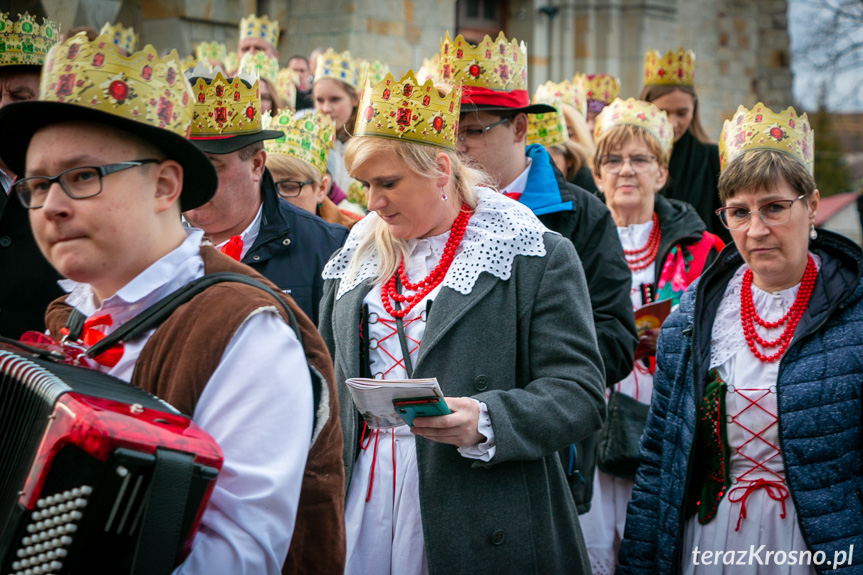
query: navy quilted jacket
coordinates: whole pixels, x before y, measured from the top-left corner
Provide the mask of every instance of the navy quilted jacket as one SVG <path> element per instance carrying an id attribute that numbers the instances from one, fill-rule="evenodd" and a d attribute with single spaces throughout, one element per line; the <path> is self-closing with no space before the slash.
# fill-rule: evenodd
<path id="1" fill-rule="evenodd" d="M 819 238 L 809 245 L 823 260 L 808 308 L 799 323 L 793 340 L 781 362 L 777 389 L 780 447 L 785 462 L 786 479 L 805 541 L 813 554 L 822 550 L 831 561 L 835 551 L 847 551 L 854 544 L 854 564 L 837 569 L 816 566 L 820 573 L 863 574 L 863 378 L 863 251 L 843 236 L 819 230 Z M 620 549 L 618 574 L 679 574 L 682 558 L 682 532 L 688 515 L 695 512 L 685 507 L 693 451 L 697 404 L 701 401 L 709 356 L 709 343 L 713 320 L 728 281 L 743 261 L 733 244 L 727 246 L 706 273 L 686 291 L 677 310 L 663 324 L 658 342 L 657 365 L 652 403 L 641 443 L 642 462 L 627 513 L 625 535 Z"/>

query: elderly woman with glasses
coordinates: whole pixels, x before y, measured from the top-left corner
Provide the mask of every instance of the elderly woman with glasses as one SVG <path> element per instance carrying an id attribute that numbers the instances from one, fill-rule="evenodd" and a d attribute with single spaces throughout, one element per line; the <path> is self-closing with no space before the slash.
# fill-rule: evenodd
<path id="1" fill-rule="evenodd" d="M 653 399 L 642 441 L 642 459 L 626 521 L 626 531 L 619 557 L 622 573 L 808 573 L 842 567 L 841 573 L 861 573 L 853 558 L 854 547 L 863 548 L 863 429 L 860 422 L 863 409 L 863 251 L 846 238 L 813 228 L 820 197 L 812 177 L 812 132 L 805 114 L 800 117 L 790 108 L 777 114 L 759 102 L 751 111 L 742 107 L 724 127 L 719 147 L 723 169 L 718 185 L 723 205 L 718 214 L 734 240 L 684 296 L 677 310 L 663 324 L 659 341 Z"/>
<path id="2" fill-rule="evenodd" d="M 682 202 L 667 199 L 656 193 L 665 184 L 673 131 L 665 112 L 646 102 L 617 99 L 600 113 L 596 121 L 595 179 L 614 220 L 631 274 L 630 295 L 634 311 L 659 300 L 669 300 L 675 306 L 686 288 L 723 247 L 720 239 L 705 231 L 705 225 L 691 206 Z M 642 422 L 613 409 L 618 401 L 636 400 L 643 408 L 633 404 L 639 412 L 644 413 L 651 399 L 656 332 L 642 327 L 641 339 L 633 368 L 629 375 L 614 386 L 612 393 L 626 395 L 612 402 L 609 410 L 617 412 L 610 416 L 601 446 L 590 511 L 580 517 L 594 575 L 613 573 L 618 545 L 623 536 L 624 521 L 637 465 L 636 442 L 632 441 L 630 462 L 622 461 L 617 444 L 609 447 L 614 453 L 606 455 L 602 447 L 621 425 L 639 429 Z"/>

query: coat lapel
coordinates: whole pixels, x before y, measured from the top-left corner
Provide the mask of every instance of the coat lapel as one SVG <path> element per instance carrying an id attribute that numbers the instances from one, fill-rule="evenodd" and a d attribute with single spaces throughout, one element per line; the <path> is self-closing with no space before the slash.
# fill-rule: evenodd
<path id="1" fill-rule="evenodd" d="M 443 287 L 432 305 L 425 331 L 420 346 L 416 366 L 418 368 L 430 351 L 446 334 L 450 329 L 458 323 L 468 310 L 474 307 L 497 283 L 499 279 L 488 273 L 481 273 L 477 279 L 470 293 L 465 296 L 451 288 Z"/>
<path id="2" fill-rule="evenodd" d="M 344 374 L 350 374 L 349 377 L 355 377 L 362 373 L 360 364 L 359 345 L 360 323 L 362 302 L 372 287 L 369 283 L 363 282 L 337 300 L 335 307 L 335 317 L 334 328 L 337 339 L 346 338 L 347 344 L 336 346 L 339 351 L 339 359 L 345 367 Z"/>

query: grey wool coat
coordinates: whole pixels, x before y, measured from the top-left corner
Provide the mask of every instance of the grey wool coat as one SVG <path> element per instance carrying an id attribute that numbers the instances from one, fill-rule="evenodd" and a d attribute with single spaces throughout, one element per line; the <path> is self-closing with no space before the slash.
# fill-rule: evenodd
<path id="1" fill-rule="evenodd" d="M 605 418 L 604 375 L 594 330 L 590 301 L 581 264 L 570 241 L 552 233 L 543 236 L 547 252 L 545 256 L 515 256 L 508 281 L 482 272 L 467 296 L 443 286 L 430 311 L 414 369 L 414 378 L 437 377 L 445 396 L 469 396 L 487 404 L 496 440 L 496 454 L 487 464 L 461 456 L 456 447 L 416 436 L 421 511 L 429 573 L 443 575 L 460 573 L 529 574 L 590 573 L 577 513 L 557 451 L 600 429 Z M 372 286 L 363 282 L 336 301 L 339 279 L 325 282 L 319 329 L 334 358 L 345 449 L 346 485 L 350 484 L 352 467 L 357 458 L 361 420 L 343 380 L 360 375 L 360 318 L 362 302 Z"/>

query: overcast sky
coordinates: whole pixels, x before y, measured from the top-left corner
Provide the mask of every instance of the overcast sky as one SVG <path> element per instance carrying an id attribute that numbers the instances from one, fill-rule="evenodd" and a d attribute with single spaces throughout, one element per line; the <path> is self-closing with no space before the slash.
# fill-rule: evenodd
<path id="1" fill-rule="evenodd" d="M 821 3 L 808 0 L 788 0 L 789 11 L 788 15 L 792 72 L 794 76 L 793 93 L 795 103 L 807 110 L 814 110 L 817 106 L 818 93 L 822 83 L 827 82 L 828 86 L 827 104 L 831 110 L 849 112 L 863 112 L 863 98 L 861 94 L 863 79 L 863 52 L 860 56 L 861 64 L 857 69 L 845 72 L 834 77 L 830 71 L 812 69 L 802 61 L 801 47 L 807 45 L 818 28 L 828 22 L 831 15 L 830 11 L 816 6 Z M 853 40 L 863 43 L 863 10 L 860 10 L 860 18 L 855 27 L 848 35 L 837 34 L 831 38 L 838 42 Z M 839 0 L 826 0 L 835 4 Z"/>

